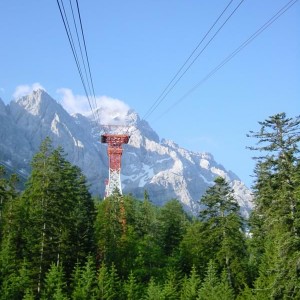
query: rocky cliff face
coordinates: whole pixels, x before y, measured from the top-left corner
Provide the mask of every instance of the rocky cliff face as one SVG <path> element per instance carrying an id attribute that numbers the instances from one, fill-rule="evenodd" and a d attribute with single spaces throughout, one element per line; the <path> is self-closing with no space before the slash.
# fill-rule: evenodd
<path id="1" fill-rule="evenodd" d="M 234 173 L 226 171 L 224 167 L 216 162 L 210 153 L 195 153 L 182 148 L 170 140 L 160 139 L 145 120 L 140 120 L 139 116 L 133 111 L 128 111 L 128 117 L 131 121 L 129 144 L 125 145 L 122 160 L 122 187 L 124 193 L 130 193 L 139 198 L 143 198 L 144 191 L 147 190 L 152 201 L 159 205 L 173 198 L 180 200 L 186 209 L 194 213 L 198 211 L 199 205 L 198 201 L 208 187 L 213 184 L 213 180 L 217 176 L 225 177 L 231 183 L 244 216 L 252 209 L 252 197 L 250 192 Z M 106 152 L 106 145 L 100 143 L 101 127 L 93 123 L 90 118 L 79 114 L 71 116 L 65 111 L 63 107 L 42 90 L 38 90 L 29 95 L 12 102 L 6 107 L 0 99 L 0 162 L 10 165 L 22 172 L 25 176 L 29 174 L 29 164 L 32 157 L 38 150 L 40 143 L 47 135 L 52 139 L 54 146 L 62 146 L 67 154 L 68 160 L 82 169 L 91 187 L 91 193 L 103 196 L 105 187 L 104 182 L 108 175 L 108 160 Z"/>

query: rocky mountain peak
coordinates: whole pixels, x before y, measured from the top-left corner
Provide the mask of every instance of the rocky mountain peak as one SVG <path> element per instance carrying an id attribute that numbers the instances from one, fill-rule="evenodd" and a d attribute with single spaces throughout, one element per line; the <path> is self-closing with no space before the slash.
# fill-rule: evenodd
<path id="1" fill-rule="evenodd" d="M 39 90 L 34 90 L 31 94 L 24 96 L 16 100 L 16 103 L 21 107 L 25 109 L 25 110 L 33 115 L 39 115 L 44 114 L 48 107 L 56 104 L 56 101 L 50 97 L 46 91 L 42 89 L 37 89 Z"/>
<path id="2" fill-rule="evenodd" d="M 129 121 L 129 129 L 130 139 L 129 144 L 125 145 L 122 158 L 122 172 L 121 176 L 123 192 L 132 194 L 138 198 L 143 198 L 145 189 L 149 193 L 151 201 L 157 204 L 162 204 L 171 199 L 176 198 L 181 201 L 186 209 L 194 213 L 198 213 L 200 199 L 208 187 L 212 185 L 215 176 L 221 176 L 229 180 L 236 194 L 245 216 L 251 208 L 251 201 L 252 197 L 250 192 L 234 173 L 228 171 L 221 165 L 216 162 L 210 153 L 196 153 L 180 147 L 179 145 L 172 141 L 164 139 L 160 140 L 159 136 L 146 121 L 140 119 L 137 113 L 132 110 L 124 109 L 121 117 Z M 70 116 L 61 105 L 43 90 L 39 90 L 10 103 L 6 118 L 0 118 L 0 161 L 8 161 L 18 169 L 24 169 L 29 173 L 29 162 L 34 154 L 38 151 L 40 143 L 48 136 L 52 139 L 54 146 L 62 146 L 67 154 L 69 161 L 81 168 L 86 176 L 93 194 L 104 196 L 105 180 L 108 176 L 108 168 L 107 145 L 101 144 L 100 139 L 101 126 L 93 123 L 89 117 L 81 115 Z"/>

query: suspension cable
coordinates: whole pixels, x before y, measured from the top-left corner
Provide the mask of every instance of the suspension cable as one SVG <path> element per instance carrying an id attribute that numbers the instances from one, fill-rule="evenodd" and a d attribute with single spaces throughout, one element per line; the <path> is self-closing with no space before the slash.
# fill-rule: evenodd
<path id="1" fill-rule="evenodd" d="M 229 55 L 218 65 L 212 70 L 204 77 L 193 87 L 185 94 L 159 116 L 155 121 L 159 120 L 160 119 L 171 110 L 190 95 L 191 94 L 199 87 L 209 79 L 233 58 L 248 45 L 264 31 L 270 26 L 282 15 L 295 4 L 298 0 L 291 0 L 285 5 L 274 15 L 266 22 L 246 40 L 237 48 Z"/>
<path id="2" fill-rule="evenodd" d="M 219 28 L 206 44 L 193 60 L 191 62 L 184 71 L 174 83 L 174 81 L 176 78 L 186 65 L 196 51 L 211 31 L 220 19 L 224 14 L 232 2 L 231 0 L 210 28 L 197 46 L 176 74 L 172 79 L 164 90 L 158 98 L 146 113 L 143 118 L 144 119 L 148 118 L 156 109 L 173 89 L 187 72 L 195 62 L 208 46 L 221 30 L 237 10 L 241 5 L 244 1 L 245 0 L 241 0 L 235 8 L 222 24 Z M 169 86 L 173 83 L 171 87 Z"/>

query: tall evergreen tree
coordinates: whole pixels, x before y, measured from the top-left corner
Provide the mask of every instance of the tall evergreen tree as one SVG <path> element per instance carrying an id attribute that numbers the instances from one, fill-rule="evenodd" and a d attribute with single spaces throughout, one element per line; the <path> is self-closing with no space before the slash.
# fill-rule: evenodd
<path id="1" fill-rule="evenodd" d="M 0 166 L 0 241 L 1 243 L 2 235 L 2 231 L 3 215 L 4 207 L 7 201 L 8 196 L 7 193 L 7 181 L 5 177 L 5 170 L 3 166 Z"/>
<path id="2" fill-rule="evenodd" d="M 30 273 L 31 271 L 27 261 L 23 259 L 24 231 L 23 225 L 26 218 L 22 204 L 19 197 L 8 197 L 3 211 L 2 234 L 2 238 L 0 252 L 0 295 L 10 295 L 9 297 L 3 296 L 11 299 L 15 299 L 13 295 L 17 295 L 17 299 L 21 298 L 22 292 L 19 288 L 28 288 L 27 284 L 18 284 L 16 285 L 12 282 L 30 282 L 25 280 L 23 280 L 25 273 L 20 270 L 26 270 L 26 274 Z M 16 288 L 16 292 L 12 290 Z"/>
<path id="3" fill-rule="evenodd" d="M 193 266 L 190 273 L 189 277 L 185 277 L 182 284 L 180 295 L 180 299 L 183 300 L 195 300 L 197 299 L 198 291 L 200 286 L 200 282 L 201 282 L 196 270 L 195 266 Z"/>
<path id="4" fill-rule="evenodd" d="M 21 199 L 17 213 L 22 214 L 23 218 L 15 218 L 16 226 L 22 228 L 21 236 L 22 242 L 18 250 L 23 258 L 27 260 L 30 266 L 34 283 L 34 289 L 40 296 L 45 276 L 52 263 L 58 264 L 62 264 L 68 278 L 77 261 L 85 261 L 87 254 L 92 251 L 93 239 L 93 202 L 86 186 L 84 178 L 79 169 L 71 165 L 64 157 L 62 149 L 53 149 L 50 140 L 46 139 L 42 144 L 40 148 L 40 152 L 35 155 L 32 162 L 32 172 Z"/>
<path id="5" fill-rule="evenodd" d="M 42 299 L 45 300 L 66 300 L 68 299 L 66 291 L 67 291 L 67 286 L 65 281 L 62 267 L 53 263 L 52 263 L 51 267 L 47 273 L 45 279 L 45 286 L 43 292 Z"/>
<path id="6" fill-rule="evenodd" d="M 144 298 L 146 300 L 165 300 L 165 298 L 164 293 L 160 284 L 156 283 L 154 279 L 152 278 L 151 278 L 148 284 Z"/>
<path id="7" fill-rule="evenodd" d="M 179 299 L 179 280 L 178 280 L 176 272 L 173 270 L 168 270 L 165 281 L 162 288 L 162 291 L 164 299 L 173 300 L 175 300 Z"/>
<path id="8" fill-rule="evenodd" d="M 161 208 L 159 217 L 160 225 L 160 238 L 161 246 L 164 251 L 165 255 L 172 255 L 173 251 L 177 249 L 184 234 L 188 223 L 186 214 L 184 211 L 182 206 L 178 200 L 174 199 L 169 201 Z"/>
<path id="9" fill-rule="evenodd" d="M 108 269 L 104 262 L 102 264 L 98 271 L 97 282 L 97 289 L 98 299 L 106 299 L 110 296 L 106 293 L 108 293 L 107 283 L 108 279 Z"/>
<path id="10" fill-rule="evenodd" d="M 155 206 L 150 202 L 146 199 L 138 207 L 136 215 L 135 226 L 135 230 L 138 236 L 136 248 L 137 248 L 137 254 L 134 260 L 134 265 L 135 267 L 133 271 L 136 278 L 139 278 L 139 281 L 144 282 L 148 282 L 151 277 L 157 277 L 161 272 L 161 268 L 164 263 L 164 256 L 160 241 L 160 222 L 158 218 L 159 212 L 159 208 Z"/>
<path id="11" fill-rule="evenodd" d="M 117 271 L 114 264 L 113 263 L 109 269 L 103 262 L 98 272 L 97 285 L 98 296 L 97 294 L 97 299 L 106 300 L 114 300 L 123 299 L 123 295 L 121 291 L 121 282 L 117 273 Z M 129 291 L 126 287 L 125 290 L 125 294 L 129 293 L 132 297 L 135 293 L 135 288 L 133 287 L 134 283 L 132 282 L 136 281 L 132 278 L 132 279 L 130 284 L 132 289 Z"/>
<path id="12" fill-rule="evenodd" d="M 89 256 L 85 265 L 81 267 L 77 264 L 77 265 L 74 272 L 72 286 L 73 286 L 72 299 L 77 300 L 88 300 L 97 299 L 96 297 L 97 293 L 96 288 L 96 272 L 94 263 L 93 258 Z"/>
<path id="13" fill-rule="evenodd" d="M 123 288 L 125 292 L 126 298 L 128 300 L 140 300 L 141 298 L 141 289 L 139 285 L 136 280 L 135 276 L 134 276 L 133 272 L 130 272 L 128 279 L 123 285 Z"/>
<path id="14" fill-rule="evenodd" d="M 3 232 L 4 220 L 5 214 L 5 210 L 9 211 L 10 210 L 12 209 L 13 203 L 17 196 L 16 188 L 16 184 L 19 182 L 17 175 L 14 174 L 10 176 L 9 180 L 5 177 L 7 176 L 5 168 L 2 166 L 0 166 L 0 244 L 4 233 Z M 6 217 L 8 220 L 9 216 L 9 212 L 6 213 Z"/>
<path id="15" fill-rule="evenodd" d="M 225 269 L 227 274 L 228 283 L 234 288 L 236 292 L 244 285 L 247 280 L 246 269 L 247 255 L 245 237 L 243 230 L 243 220 L 239 212 L 239 206 L 233 195 L 233 192 L 229 185 L 224 178 L 218 176 L 215 180 L 215 185 L 209 188 L 201 199 L 201 204 L 204 205 L 204 209 L 200 213 L 200 219 L 203 223 L 203 234 L 206 238 L 205 242 L 211 253 L 211 259 L 214 259 L 220 271 Z"/>
<path id="16" fill-rule="evenodd" d="M 300 297 L 300 276 L 298 260 L 300 255 L 300 241 L 299 237 L 300 231 L 299 162 L 300 117 L 291 118 L 287 118 L 285 113 L 281 113 L 270 117 L 266 120 L 259 123 L 261 127 L 260 131 L 256 132 L 250 132 L 249 136 L 258 139 L 256 146 L 249 149 L 264 153 L 257 158 L 256 173 L 257 177 L 254 188 L 255 190 L 255 209 L 253 213 L 253 219 L 257 221 L 252 223 L 253 242 L 259 246 L 259 250 L 254 254 L 258 255 L 259 271 L 259 277 L 255 284 L 262 291 L 266 291 L 267 297 L 271 299 L 278 299 L 295 298 Z"/>
<path id="17" fill-rule="evenodd" d="M 24 260 L 23 262 L 18 265 L 18 269 L 13 269 L 8 275 L 4 277 L 2 284 L 0 299 L 12 299 L 12 300 L 16 299 L 21 299 L 26 296 L 26 292 L 31 292 L 31 287 L 30 270 L 28 265 L 26 261 Z"/>
<path id="18" fill-rule="evenodd" d="M 98 259 L 103 262 L 108 266 L 114 264 L 122 276 L 127 276 L 132 268 L 132 264 L 134 260 L 135 254 L 136 235 L 134 230 L 127 217 L 127 214 L 130 214 L 128 206 L 125 210 L 124 200 L 128 201 L 120 195 L 116 193 L 107 198 L 98 205 L 97 213 L 97 217 L 95 225 L 97 249 Z"/>
<path id="19" fill-rule="evenodd" d="M 201 279 L 205 277 L 206 271 L 208 262 L 211 258 L 214 250 L 211 245 L 207 241 L 207 237 L 208 239 L 206 228 L 204 223 L 198 220 L 194 220 L 188 227 L 186 232 L 184 235 L 180 244 L 180 267 L 183 272 L 187 275 L 191 272 L 193 266 L 195 267 Z"/>
<path id="20" fill-rule="evenodd" d="M 213 262 L 212 260 L 211 260 L 208 265 L 206 277 L 205 277 L 198 294 L 198 300 L 220 300 L 218 299 L 227 300 L 233 300 L 234 298 L 234 294 L 233 290 L 228 283 L 226 272 L 224 272 L 225 276 L 223 274 L 222 276 L 222 280 L 219 279 L 217 275 L 216 266 Z"/>
<path id="21" fill-rule="evenodd" d="M 97 209 L 97 216 L 95 225 L 95 229 L 97 246 L 97 255 L 99 259 L 109 265 L 113 262 L 118 260 L 119 251 L 119 245 L 122 234 L 122 225 L 120 219 L 120 203 L 117 195 L 112 195 L 104 200 L 98 204 Z"/>

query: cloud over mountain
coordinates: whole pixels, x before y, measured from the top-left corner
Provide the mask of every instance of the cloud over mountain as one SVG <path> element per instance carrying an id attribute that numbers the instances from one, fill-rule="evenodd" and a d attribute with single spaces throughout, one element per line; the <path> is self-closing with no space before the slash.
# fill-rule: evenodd
<path id="1" fill-rule="evenodd" d="M 91 95 L 90 100 L 90 104 L 86 96 L 80 95 L 75 95 L 71 89 L 65 88 L 61 88 L 56 91 L 61 97 L 60 102 L 65 109 L 71 114 L 79 113 L 86 116 L 91 115 L 91 110 L 98 114 L 101 120 L 102 124 L 115 124 L 119 123 L 125 125 L 127 121 L 128 116 L 129 106 L 122 101 L 118 99 L 105 96 L 98 96 L 94 99 Z"/>
<path id="2" fill-rule="evenodd" d="M 124 145 L 121 176 L 123 193 L 130 193 L 141 200 L 144 196 L 144 190 L 148 191 L 151 201 L 159 205 L 171 199 L 177 198 L 187 210 L 197 214 L 202 205 L 199 201 L 208 187 L 212 185 L 216 176 L 222 176 L 229 181 L 235 193 L 236 198 L 240 205 L 243 214 L 247 215 L 253 206 L 251 192 L 239 179 L 237 175 L 227 170 L 220 164 L 216 162 L 210 153 L 199 153 L 190 151 L 181 147 L 172 141 L 159 138 L 158 134 L 154 131 L 146 121 L 139 118 L 138 114 L 121 101 L 107 97 L 98 97 L 98 110 L 101 124 L 108 124 L 114 121 L 130 120 L 133 128 L 128 145 Z M 108 166 L 107 145 L 100 143 L 101 128 L 98 123 L 93 122 L 90 115 L 84 116 L 80 114 L 70 115 L 62 106 L 43 90 L 35 90 L 30 94 L 12 102 L 7 106 L 0 102 L 0 161 L 18 170 L 28 174 L 32 157 L 38 150 L 41 142 L 48 136 L 52 139 L 54 146 L 62 146 L 67 154 L 67 159 L 82 169 L 87 178 L 92 193 L 103 197 L 105 188 L 105 181 L 108 176 Z M 65 97 L 63 105 L 76 112 L 75 108 L 89 111 L 75 101 L 82 100 L 79 96 L 74 96 L 71 90 L 65 88 L 62 92 Z M 23 92 L 29 90 L 23 88 Z"/>
<path id="3" fill-rule="evenodd" d="M 16 99 L 20 98 L 27 95 L 31 94 L 32 92 L 40 89 L 45 90 L 41 84 L 37 82 L 31 85 L 25 84 L 17 86 L 13 94 L 13 98 Z"/>

